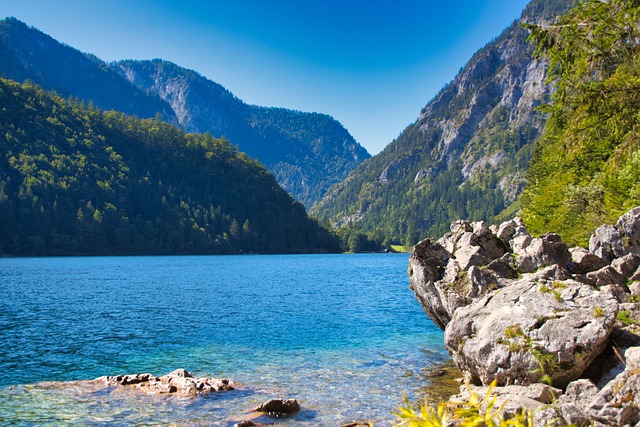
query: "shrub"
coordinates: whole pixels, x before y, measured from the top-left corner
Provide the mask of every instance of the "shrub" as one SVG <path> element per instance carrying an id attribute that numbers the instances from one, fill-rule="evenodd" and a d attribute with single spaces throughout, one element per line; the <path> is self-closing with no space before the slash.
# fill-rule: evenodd
<path id="1" fill-rule="evenodd" d="M 524 409 L 516 414 L 513 418 L 505 419 L 503 414 L 504 404 L 498 407 L 496 406 L 497 396 L 493 396 L 493 390 L 496 385 L 495 379 L 491 384 L 487 393 L 482 399 L 466 385 L 470 394 L 466 401 L 454 402 L 441 402 L 436 408 L 425 403 L 415 410 L 405 396 L 405 406 L 401 406 L 398 412 L 394 413 L 400 420 L 395 427 L 444 427 L 452 424 L 462 427 L 480 426 L 493 427 L 533 427 L 533 411 L 528 411 Z"/>

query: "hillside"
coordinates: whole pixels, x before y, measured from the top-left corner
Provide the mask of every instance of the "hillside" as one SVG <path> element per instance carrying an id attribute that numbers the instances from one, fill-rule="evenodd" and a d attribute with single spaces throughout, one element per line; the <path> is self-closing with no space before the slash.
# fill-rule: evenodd
<path id="1" fill-rule="evenodd" d="M 214 135 L 224 135 L 250 156 L 260 160 L 276 177 L 279 183 L 297 199 L 310 206 L 324 195 L 330 186 L 344 179 L 357 165 L 370 156 L 364 148 L 358 144 L 345 128 L 333 118 L 324 114 L 299 112 L 282 108 L 269 108 L 245 104 L 222 86 L 205 78 L 194 71 L 182 68 L 170 62 L 161 60 L 143 61 L 129 61 L 118 62 L 112 65 L 137 88 L 155 94 L 170 104 L 177 116 L 179 124 L 187 131 L 200 133 L 209 132 Z"/>
<path id="2" fill-rule="evenodd" d="M 338 225 L 352 224 L 386 243 L 414 244 L 423 237 L 441 235 L 454 219 L 489 220 L 508 216 L 518 209 L 518 197 L 524 187 L 526 171 L 532 155 L 534 141 L 540 136 L 545 119 L 535 108 L 548 101 L 551 88 L 545 81 L 546 62 L 532 60 L 533 47 L 527 42 L 528 32 L 521 27 L 521 22 L 535 22 L 552 19 L 573 4 L 570 0 L 534 0 L 525 9 L 520 19 L 507 28 L 500 36 L 476 53 L 449 85 L 424 107 L 416 121 L 410 125 L 384 150 L 358 167 L 345 181 L 330 189 L 324 199 L 310 210 L 322 220 L 329 220 Z"/>
<path id="3" fill-rule="evenodd" d="M 103 112 L 43 91 L 31 83 L 21 84 L 0 78 L 0 250 L 1 255 L 38 255 L 183 254 L 333 252 L 340 250 L 335 238 L 307 216 L 304 207 L 279 187 L 274 178 L 260 164 L 241 153 L 228 141 L 205 135 L 190 134 L 156 119 L 141 120 L 118 112 Z"/>
<path id="4" fill-rule="evenodd" d="M 60 43 L 49 36 L 13 18 L 0 20 L 0 75 L 19 82 L 30 80 L 48 90 L 54 90 L 64 97 L 77 98 L 104 110 L 114 110 L 144 118 L 155 118 L 158 114 L 166 122 L 180 126 L 188 132 L 209 133 L 217 137 L 225 136 L 242 151 L 259 160 L 275 175 L 279 183 L 298 200 L 309 206 L 321 198 L 329 187 L 345 178 L 350 171 L 370 156 L 339 122 L 327 115 L 247 105 L 221 86 L 192 71 L 162 60 L 146 61 L 124 61 L 108 64 L 96 57 Z"/>

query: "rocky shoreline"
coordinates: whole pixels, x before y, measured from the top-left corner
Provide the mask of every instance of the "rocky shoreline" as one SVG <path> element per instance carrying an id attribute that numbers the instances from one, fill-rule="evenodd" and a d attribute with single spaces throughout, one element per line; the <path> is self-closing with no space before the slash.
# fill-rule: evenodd
<path id="1" fill-rule="evenodd" d="M 493 391 L 508 416 L 523 408 L 534 410 L 535 425 L 624 425 L 640 427 L 640 206 L 621 216 L 615 225 L 603 225 L 594 231 L 588 249 L 567 246 L 554 232 L 533 238 L 519 218 L 491 227 L 483 222 L 457 221 L 451 225 L 451 231 L 436 241 L 428 239 L 416 245 L 408 263 L 411 287 L 425 312 L 445 333 L 445 345 L 470 387 L 461 387 L 461 395 L 450 398 L 457 401 L 472 391 L 483 396 L 494 379 L 498 386 Z"/>
<path id="2" fill-rule="evenodd" d="M 242 384 L 225 378 L 196 377 L 185 369 L 177 369 L 168 374 L 157 377 L 149 373 L 120 375 L 114 376 L 104 376 L 88 381 L 77 381 L 76 383 L 89 390 L 122 388 L 137 393 L 148 395 L 171 395 L 191 398 L 212 393 L 228 392 L 245 388 Z M 277 419 L 294 415 L 301 411 L 301 407 L 296 399 L 276 399 L 272 398 L 255 407 L 248 409 L 245 414 L 236 420 L 234 426 L 240 427 L 263 426 L 273 424 L 257 421 L 263 417 Z"/>

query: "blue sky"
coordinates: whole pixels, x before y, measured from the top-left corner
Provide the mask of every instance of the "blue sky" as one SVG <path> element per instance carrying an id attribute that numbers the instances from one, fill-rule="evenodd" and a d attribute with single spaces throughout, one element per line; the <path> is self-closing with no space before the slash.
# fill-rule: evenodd
<path id="1" fill-rule="evenodd" d="M 71 46 L 92 53 L 105 60 L 162 58 L 194 70 L 225 87 L 247 103 L 326 113 L 338 119 L 370 153 L 376 154 L 417 118 L 422 107 L 448 82 L 476 51 L 490 41 L 519 16 L 528 0 L 470 0 L 448 1 L 414 0 L 377 1 L 373 0 L 180 0 L 0 0 L 0 17 L 13 16 Z"/>

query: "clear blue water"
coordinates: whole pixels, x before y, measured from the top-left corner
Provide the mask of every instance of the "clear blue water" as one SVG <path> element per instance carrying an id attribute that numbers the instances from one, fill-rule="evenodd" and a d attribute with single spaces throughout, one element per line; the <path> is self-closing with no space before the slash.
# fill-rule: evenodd
<path id="1" fill-rule="evenodd" d="M 413 397 L 424 384 L 423 368 L 447 359 L 441 331 L 426 317 L 408 287 L 407 254 L 365 254 L 355 255 L 46 258 L 0 259 L 0 425 L 123 425 L 229 426 L 248 416 L 246 411 L 272 397 L 296 398 L 304 408 L 296 417 L 276 420 L 281 425 L 335 426 L 354 420 L 371 420 L 377 425 L 393 425 L 393 412 L 402 401 L 403 392 Z M 117 390 L 86 390 L 73 381 L 91 379 L 104 375 L 150 372 L 159 376 L 181 367 L 198 376 L 228 377 L 245 385 L 242 390 L 196 398 L 141 396 Z"/>

